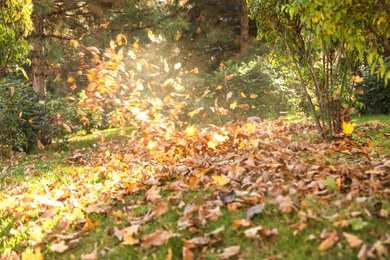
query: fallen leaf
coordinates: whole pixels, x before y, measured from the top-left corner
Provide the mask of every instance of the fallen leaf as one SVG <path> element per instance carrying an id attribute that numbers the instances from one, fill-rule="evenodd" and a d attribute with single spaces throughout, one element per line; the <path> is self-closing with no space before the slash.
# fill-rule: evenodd
<path id="1" fill-rule="evenodd" d="M 213 180 L 213 182 L 221 186 L 223 186 L 227 184 L 228 182 L 229 184 L 229 179 L 227 177 L 222 175 L 223 176 L 214 175 L 212 176 L 211 176 Z"/>
<path id="2" fill-rule="evenodd" d="M 58 253 L 62 253 L 66 251 L 69 247 L 66 245 L 64 240 L 61 240 L 61 241 L 57 243 L 53 243 L 50 247 L 50 251 Z"/>
<path id="3" fill-rule="evenodd" d="M 263 203 L 250 207 L 246 213 L 246 217 L 248 220 L 252 218 L 253 218 L 253 216 L 257 214 L 261 214 L 263 212 L 265 205 L 264 201 Z"/>
<path id="4" fill-rule="evenodd" d="M 158 185 L 154 185 L 146 192 L 145 197 L 146 199 L 152 202 L 155 202 L 161 199 L 162 198 L 160 194 L 161 187 L 156 186 Z"/>
<path id="5" fill-rule="evenodd" d="M 120 244 L 125 245 L 132 245 L 139 244 L 140 240 L 137 238 L 133 238 L 132 236 L 128 236 L 123 238 L 123 242 Z"/>
<path id="6" fill-rule="evenodd" d="M 250 226 L 250 222 L 251 224 L 250 220 L 246 219 L 241 219 L 237 220 L 234 220 L 232 228 L 234 229 L 232 230 L 235 230 L 243 226 Z"/>
<path id="7" fill-rule="evenodd" d="M 95 242 L 94 245 L 94 250 L 89 254 L 84 255 L 84 254 L 81 255 L 81 259 L 84 260 L 96 260 L 98 257 L 98 251 L 97 242 Z"/>
<path id="8" fill-rule="evenodd" d="M 193 253 L 188 247 L 184 246 L 183 245 L 182 250 L 183 260 L 190 260 L 194 259 L 194 255 Z"/>
<path id="9" fill-rule="evenodd" d="M 235 191 L 233 190 L 230 192 L 224 192 L 220 191 L 218 194 L 218 195 L 222 202 L 226 204 L 231 203 L 234 201 L 235 197 Z"/>
<path id="10" fill-rule="evenodd" d="M 169 231 L 157 231 L 151 234 L 141 236 L 142 243 L 141 241 L 141 247 L 146 248 L 148 248 L 152 246 L 159 246 L 163 245 L 168 241 L 170 237 L 175 236 L 179 236 L 179 234 L 176 234 Z"/>
<path id="11" fill-rule="evenodd" d="M 362 245 L 363 241 L 359 238 L 357 236 L 344 232 L 342 233 L 343 235 L 346 239 L 348 243 L 351 248 L 360 248 Z"/>
<path id="12" fill-rule="evenodd" d="M 231 247 L 224 248 L 222 253 L 218 256 L 222 259 L 228 259 L 237 255 L 240 253 L 240 246 L 229 246 Z"/>
<path id="13" fill-rule="evenodd" d="M 318 248 L 318 250 L 323 251 L 327 250 L 333 247 L 335 243 L 339 240 L 339 238 L 337 234 L 337 231 L 333 231 L 333 232 L 327 234 L 327 236 L 321 243 Z"/>
<path id="14" fill-rule="evenodd" d="M 246 237 L 254 238 L 258 237 L 258 233 L 261 229 L 262 231 L 262 227 L 260 226 L 256 226 L 258 227 L 255 227 L 245 230 L 244 233 Z"/>

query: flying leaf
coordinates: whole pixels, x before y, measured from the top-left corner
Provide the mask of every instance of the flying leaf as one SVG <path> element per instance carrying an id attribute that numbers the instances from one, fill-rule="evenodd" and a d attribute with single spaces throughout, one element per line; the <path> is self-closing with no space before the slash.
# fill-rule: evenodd
<path id="1" fill-rule="evenodd" d="M 179 62 L 174 65 L 174 69 L 176 70 L 180 69 L 181 65 L 181 63 Z"/>
<path id="2" fill-rule="evenodd" d="M 229 107 L 230 107 L 230 109 L 234 110 L 237 106 L 237 102 L 232 102 L 234 103 L 231 103 Z"/>
<path id="3" fill-rule="evenodd" d="M 225 80 L 228 81 L 234 78 L 235 76 L 236 78 L 236 74 L 234 73 L 232 74 L 231 74 L 225 77 Z"/>
<path id="4" fill-rule="evenodd" d="M 227 102 L 233 95 L 233 93 L 231 90 L 228 94 L 227 92 L 226 99 Z"/>
<path id="5" fill-rule="evenodd" d="M 73 39 L 71 40 L 70 41 L 70 45 L 75 48 L 78 47 L 79 44 L 78 41 L 77 41 Z"/>
<path id="6" fill-rule="evenodd" d="M 107 28 L 109 26 L 110 22 L 107 22 L 103 24 L 100 24 L 101 28 Z"/>
<path id="7" fill-rule="evenodd" d="M 148 30 L 148 35 L 149 39 L 153 42 L 156 42 L 156 38 L 152 31 L 149 29 Z"/>

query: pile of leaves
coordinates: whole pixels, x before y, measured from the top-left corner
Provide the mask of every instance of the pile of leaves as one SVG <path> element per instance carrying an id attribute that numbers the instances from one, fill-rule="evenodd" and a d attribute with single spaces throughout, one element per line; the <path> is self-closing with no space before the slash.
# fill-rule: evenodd
<path id="1" fill-rule="evenodd" d="M 2 231 L 2 241 L 11 241 L 18 236 L 22 239 L 9 244 L 2 254 L 2 258 L 25 259 L 59 258 L 64 254 L 83 259 L 112 258 L 121 250 L 130 250 L 134 255 L 160 259 L 203 259 L 207 257 L 222 259 L 252 259 L 258 256 L 270 256 L 274 258 L 287 258 L 292 252 L 274 251 L 280 244 L 304 233 L 306 243 L 314 243 L 313 251 L 336 254 L 334 250 L 344 251 L 361 259 L 389 257 L 390 247 L 389 210 L 390 158 L 382 154 L 379 147 L 366 138 L 352 140 L 346 136 L 334 141 L 322 141 L 316 136 L 314 123 L 286 123 L 281 119 L 261 123 L 252 121 L 232 122 L 223 127 L 210 126 L 205 128 L 190 126 L 184 131 L 175 130 L 174 126 L 165 125 L 161 128 L 149 129 L 148 133 L 134 131 L 125 138 L 105 142 L 103 137 L 95 147 L 75 150 L 59 167 L 68 171 L 60 173 L 62 180 L 41 183 L 32 191 L 28 181 L 5 187 L 0 194 L 1 201 L 0 216 L 12 220 L 7 229 Z M 367 131 L 387 127 L 379 122 L 357 126 L 362 137 Z M 43 177 L 43 173 L 32 164 L 25 168 L 26 177 Z M 281 234 L 280 225 L 270 220 L 276 219 L 288 227 L 287 233 Z M 170 215 L 174 223 L 163 221 L 165 215 Z M 49 160 L 48 155 L 42 154 L 37 160 Z M 383 223 L 382 229 L 376 229 L 374 223 Z M 273 223 L 274 227 L 264 226 L 262 222 Z M 101 234 L 110 239 L 105 242 L 101 241 Z M 85 253 L 85 244 L 89 240 L 89 249 Z M 369 238 L 359 236 L 369 232 Z M 222 218 L 224 225 L 216 226 Z M 306 229 L 316 232 L 305 234 Z"/>

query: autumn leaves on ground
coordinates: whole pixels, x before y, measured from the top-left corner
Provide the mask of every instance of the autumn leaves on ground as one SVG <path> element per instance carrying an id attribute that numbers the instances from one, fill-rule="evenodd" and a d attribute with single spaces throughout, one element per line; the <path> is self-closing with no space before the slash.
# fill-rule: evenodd
<path id="1" fill-rule="evenodd" d="M 128 135 L 105 141 L 102 135 L 99 141 L 86 148 L 75 149 L 67 153 L 54 153 L 47 150 L 32 156 L 16 155 L 7 170 L 24 167 L 24 177 L 9 175 L 3 177 L 1 191 L 1 259 L 265 259 L 355 259 L 387 259 L 390 251 L 389 186 L 390 159 L 388 149 L 370 140 L 370 133 L 379 133 L 375 138 L 388 138 L 389 125 L 377 122 L 357 125 L 355 129 L 359 133 L 328 142 L 318 139 L 312 123 L 286 122 L 281 118 L 275 121 L 257 122 L 232 122 L 223 127 L 210 126 L 204 128 L 193 126 L 181 131 L 169 127 L 152 130 L 144 137 L 141 132 L 129 130 Z M 29 165 L 22 164 L 28 157 Z"/>

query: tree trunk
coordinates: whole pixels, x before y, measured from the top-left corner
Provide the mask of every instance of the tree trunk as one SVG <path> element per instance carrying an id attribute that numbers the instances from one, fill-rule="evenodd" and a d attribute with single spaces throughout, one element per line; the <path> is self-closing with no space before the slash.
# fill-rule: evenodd
<path id="1" fill-rule="evenodd" d="M 241 0 L 241 38 L 245 41 L 247 41 L 249 38 L 249 10 L 246 0 Z"/>
<path id="2" fill-rule="evenodd" d="M 43 17 L 34 14 L 32 18 L 34 26 L 34 30 L 32 34 L 32 38 L 31 45 L 34 48 L 31 52 L 32 68 L 32 72 L 33 90 L 37 93 L 39 97 L 44 97 L 46 93 L 46 89 L 47 67 L 45 61 L 43 58 L 44 44 L 43 40 L 44 32 L 43 30 L 44 26 L 44 21 Z"/>

